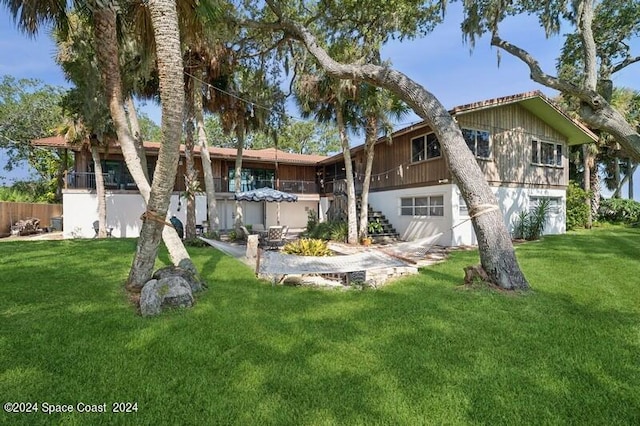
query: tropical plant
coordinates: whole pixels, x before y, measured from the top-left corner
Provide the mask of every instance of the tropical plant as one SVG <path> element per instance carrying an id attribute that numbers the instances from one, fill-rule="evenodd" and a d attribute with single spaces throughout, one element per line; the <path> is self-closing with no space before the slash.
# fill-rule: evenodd
<path id="1" fill-rule="evenodd" d="M 334 255 L 328 247 L 326 241 L 319 239 L 313 239 L 303 238 L 287 243 L 282 250 L 284 253 L 303 256 L 312 256 L 321 257 Z"/>
<path id="2" fill-rule="evenodd" d="M 375 218 L 377 219 L 368 222 L 368 226 L 367 226 L 369 234 L 381 233 L 384 229 L 384 227 L 379 218 Z"/>
<path id="3" fill-rule="evenodd" d="M 342 222 L 334 222 L 331 224 L 330 237 L 331 240 L 342 242 L 348 242 L 349 232 L 349 226 L 347 222 L 340 221 Z"/>
<path id="4" fill-rule="evenodd" d="M 513 237 L 517 239 L 534 240 L 539 239 L 543 232 L 545 224 L 547 220 L 550 209 L 550 201 L 547 199 L 541 199 L 531 211 L 521 211 L 516 218 L 513 228 Z"/>

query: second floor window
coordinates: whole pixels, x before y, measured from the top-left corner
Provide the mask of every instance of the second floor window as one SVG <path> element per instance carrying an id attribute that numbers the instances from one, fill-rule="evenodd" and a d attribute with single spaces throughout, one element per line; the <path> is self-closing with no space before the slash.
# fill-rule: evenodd
<path id="1" fill-rule="evenodd" d="M 266 187 L 275 188 L 275 170 L 257 169 L 242 169 L 241 178 L 241 186 L 240 191 L 246 191 Z M 235 170 L 230 168 L 228 172 L 229 188 L 229 192 L 235 192 Z"/>
<path id="2" fill-rule="evenodd" d="M 531 140 L 531 151 L 532 153 L 531 162 L 536 165 L 553 166 L 562 167 L 562 145 L 553 143 L 539 141 L 537 140 Z"/>
<path id="3" fill-rule="evenodd" d="M 431 133 L 432 134 L 425 135 L 412 139 L 411 143 L 412 145 L 412 163 L 439 157 L 441 156 L 440 146 L 435 134 Z"/>
<path id="4" fill-rule="evenodd" d="M 490 158 L 490 143 L 489 132 L 480 130 L 468 129 L 463 128 L 462 131 L 465 140 L 469 148 L 474 155 L 479 158 L 486 159 Z"/>

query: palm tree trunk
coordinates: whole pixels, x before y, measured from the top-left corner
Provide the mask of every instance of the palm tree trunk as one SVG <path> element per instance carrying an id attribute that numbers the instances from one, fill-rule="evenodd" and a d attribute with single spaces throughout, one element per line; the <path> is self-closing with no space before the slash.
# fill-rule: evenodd
<path id="1" fill-rule="evenodd" d="M 194 111 L 197 129 L 199 147 L 204 176 L 205 191 L 207 198 L 207 216 L 210 230 L 219 230 L 219 218 L 217 210 L 215 186 L 211 161 L 209 150 L 203 115 L 203 107 L 201 87 L 201 83 L 199 79 L 194 79 L 194 90 L 195 94 L 194 101 Z"/>
<path id="2" fill-rule="evenodd" d="M 90 149 L 94 166 L 96 186 L 96 191 L 98 203 L 98 219 L 99 225 L 97 238 L 106 238 L 106 223 L 107 217 L 104 178 L 98 146 L 92 145 Z"/>
<path id="3" fill-rule="evenodd" d="M 244 144 L 244 128 L 243 117 L 240 117 L 236 126 L 237 147 L 237 153 L 235 163 L 235 172 L 234 179 L 235 193 L 241 192 L 242 175 L 242 160 Z M 241 227 L 243 224 L 243 211 L 241 201 L 236 201 L 236 215 L 234 225 L 236 232 L 241 232 Z"/>
<path id="4" fill-rule="evenodd" d="M 365 141 L 365 153 L 366 159 L 364 177 L 361 196 L 361 202 L 360 221 L 359 236 L 361 240 L 367 236 L 368 232 L 368 199 L 370 184 L 373 162 L 374 158 L 376 137 L 378 124 L 376 116 L 372 116 L 367 119 L 367 123 Z"/>
<path id="5" fill-rule="evenodd" d="M 151 277 L 161 237 L 175 179 L 179 155 L 179 148 L 182 130 L 184 102 L 183 67 L 180 45 L 180 35 L 178 25 L 178 17 L 175 2 L 168 0 L 149 0 L 148 4 L 156 43 L 156 53 L 160 85 L 160 97 L 162 105 L 162 140 L 145 218 L 143 222 L 133 264 L 129 275 L 128 284 L 130 288 L 141 288 Z"/>
<path id="6" fill-rule="evenodd" d="M 114 123 L 124 158 L 130 173 L 136 184 L 146 204 L 150 200 L 151 188 L 145 172 L 141 165 L 142 161 L 130 131 L 129 124 L 123 101 L 120 71 L 118 61 L 118 46 L 116 36 L 116 16 L 114 11 L 108 8 L 94 10 L 94 34 L 96 38 L 97 52 L 97 57 L 101 67 L 111 116 Z M 181 265 L 195 272 L 195 268 L 180 238 L 172 227 L 164 227 L 162 236 L 169 252 L 173 265 Z"/>
<path id="7" fill-rule="evenodd" d="M 65 178 L 68 166 L 68 151 L 67 147 L 62 149 L 58 150 L 60 161 L 56 177 L 56 191 L 55 200 L 62 203 L 62 189 L 65 188 Z"/>
<path id="8" fill-rule="evenodd" d="M 336 119 L 342 145 L 346 176 L 348 232 L 347 243 L 350 244 L 357 244 L 358 240 L 357 235 L 357 224 L 356 203 L 354 179 L 349 142 L 347 135 L 341 103 L 337 100 L 336 105 Z"/>
<path id="9" fill-rule="evenodd" d="M 127 110 L 127 115 L 131 131 L 142 170 L 145 176 L 147 181 L 150 181 L 148 172 L 148 168 L 146 156 L 146 153 L 136 110 L 132 97 L 128 96 L 125 101 Z"/>
<path id="10" fill-rule="evenodd" d="M 196 237 L 196 227 L 195 201 L 197 186 L 197 175 L 194 166 L 194 157 L 193 159 L 194 143 L 193 109 L 191 105 L 187 106 L 188 111 L 185 126 L 186 137 L 185 140 L 185 155 L 186 159 L 185 163 L 186 169 L 185 179 L 187 200 L 186 215 L 185 238 L 192 239 Z M 189 105 L 192 101 L 192 96 L 189 96 Z"/>

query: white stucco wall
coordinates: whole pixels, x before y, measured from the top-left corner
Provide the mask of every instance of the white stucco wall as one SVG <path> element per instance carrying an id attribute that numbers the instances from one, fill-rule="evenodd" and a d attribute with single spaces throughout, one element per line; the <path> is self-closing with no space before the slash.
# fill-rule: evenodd
<path id="1" fill-rule="evenodd" d="M 92 223 L 98 219 L 98 209 L 97 194 L 84 191 L 66 191 L 63 195 L 63 234 L 65 238 L 92 238 L 95 234 Z M 141 196 L 137 193 L 114 191 L 106 191 L 107 227 L 113 227 L 112 236 L 117 237 L 138 237 L 142 223 L 140 217 L 145 210 L 145 205 Z M 178 211 L 179 197 L 178 193 L 174 193 L 171 198 L 169 209 L 169 216 L 174 215 L 186 224 L 186 201 L 182 197 L 180 209 Z M 206 220 L 206 199 L 204 195 L 197 195 L 196 200 L 196 223 L 200 224 Z"/>
<path id="2" fill-rule="evenodd" d="M 93 238 L 95 234 L 92 223 L 98 219 L 98 204 L 96 194 L 86 191 L 74 191 L 65 191 L 63 195 L 63 234 L 65 238 Z M 106 197 L 107 211 L 107 227 L 113 227 L 112 236 L 117 237 L 138 237 L 142 223 L 139 218 L 145 210 L 145 206 L 141 196 L 137 193 L 121 191 L 107 191 Z M 305 228 L 307 223 L 307 212 L 311 209 L 318 210 L 318 200 L 302 200 L 292 203 L 280 203 L 280 221 L 282 225 L 287 225 L 291 228 Z M 243 202 L 244 224 L 253 224 L 262 223 L 266 226 L 275 225 L 277 221 L 277 203 Z M 235 200 L 221 199 L 217 201 L 221 229 L 230 229 L 234 227 L 235 211 Z M 168 210 L 169 216 L 174 215 L 186 225 L 186 202 L 184 198 L 179 199 L 179 193 L 174 193 L 171 198 L 170 205 Z M 206 209 L 206 197 L 203 193 L 196 196 L 196 224 L 201 224 L 207 220 Z"/>
<path id="3" fill-rule="evenodd" d="M 380 192 L 373 192 L 369 194 L 369 203 L 373 209 L 382 212 L 391 223 L 399 234 L 401 239 L 407 241 L 432 237 L 437 238 L 437 245 L 449 245 L 450 238 L 447 234 L 452 224 L 452 185 L 439 185 L 434 186 L 404 189 Z M 444 196 L 444 216 L 440 217 L 405 216 L 401 216 L 400 212 L 401 198 L 412 197 L 422 197 L 425 196 Z"/>
<path id="4" fill-rule="evenodd" d="M 458 187 L 452 184 L 371 193 L 369 197 L 371 206 L 385 215 L 393 225 L 403 240 L 412 240 L 433 237 L 437 244 L 448 246 L 471 245 L 477 244 L 477 240 L 469 217 L 464 210 L 460 212 L 460 201 Z M 513 223 L 520 212 L 530 210 L 530 197 L 546 197 L 558 199 L 557 207 L 550 212 L 544 230 L 544 234 L 563 234 L 566 230 L 566 191 L 561 189 L 543 189 L 491 187 L 496 196 L 509 232 L 513 230 Z M 400 215 L 400 199 L 406 197 L 426 196 L 427 195 L 444 195 L 444 217 L 413 217 Z"/>

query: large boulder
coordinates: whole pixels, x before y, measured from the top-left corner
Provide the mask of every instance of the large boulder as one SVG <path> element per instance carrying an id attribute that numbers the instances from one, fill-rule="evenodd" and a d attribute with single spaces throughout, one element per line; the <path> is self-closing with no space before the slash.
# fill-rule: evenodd
<path id="1" fill-rule="evenodd" d="M 140 298 L 140 308 L 142 316 L 149 316 L 158 315 L 161 311 L 163 307 L 192 307 L 194 300 L 190 284 L 182 277 L 173 275 L 158 279 L 152 279 L 145 284 L 142 290 Z"/>
<path id="2" fill-rule="evenodd" d="M 168 266 L 163 268 L 159 269 L 153 274 L 152 278 L 158 280 L 169 277 L 175 276 L 180 277 L 186 281 L 189 285 L 193 293 L 195 293 L 203 290 L 207 286 L 200 279 L 199 277 L 190 270 L 185 267 L 177 266 Z"/>

